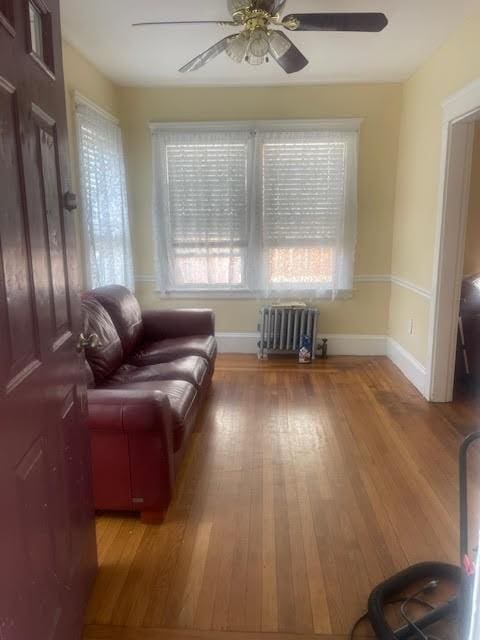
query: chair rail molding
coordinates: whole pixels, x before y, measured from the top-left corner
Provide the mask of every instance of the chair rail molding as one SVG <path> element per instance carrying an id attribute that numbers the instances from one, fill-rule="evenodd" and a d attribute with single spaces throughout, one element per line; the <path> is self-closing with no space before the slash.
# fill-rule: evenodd
<path id="1" fill-rule="evenodd" d="M 433 296 L 431 290 L 421 287 L 412 282 L 400 277 L 392 275 L 390 279 L 391 283 L 399 286 L 414 292 L 423 297 L 429 299 Z"/>

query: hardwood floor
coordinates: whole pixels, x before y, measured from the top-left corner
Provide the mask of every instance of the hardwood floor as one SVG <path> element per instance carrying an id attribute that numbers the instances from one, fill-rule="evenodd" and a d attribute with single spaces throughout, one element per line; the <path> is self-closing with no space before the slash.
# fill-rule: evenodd
<path id="1" fill-rule="evenodd" d="M 261 635 L 266 640 L 290 640 L 294 636 L 323 635 L 322 640 L 344 640 L 357 617 L 364 611 L 370 590 L 385 578 L 411 564 L 428 559 L 458 562 L 457 451 L 462 437 L 443 410 L 426 402 L 386 358 L 333 358 L 305 366 L 286 359 L 259 361 L 253 356 L 221 356 L 218 362 L 210 397 L 191 443 L 166 520 L 162 526 L 145 526 L 135 517 L 99 516 L 97 527 L 100 569 L 86 618 L 85 639 L 161 640 L 243 640 Z M 359 637 L 371 634 L 365 625 L 359 631 Z"/>

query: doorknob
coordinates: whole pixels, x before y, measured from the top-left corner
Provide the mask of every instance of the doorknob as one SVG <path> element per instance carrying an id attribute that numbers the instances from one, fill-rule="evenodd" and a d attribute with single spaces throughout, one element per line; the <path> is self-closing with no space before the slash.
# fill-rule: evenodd
<path id="1" fill-rule="evenodd" d="M 64 195 L 64 207 L 67 211 L 71 212 L 77 209 L 78 205 L 77 204 L 77 195 L 69 191 L 67 191 Z"/>
<path id="2" fill-rule="evenodd" d="M 100 341 L 99 336 L 95 333 L 90 334 L 86 337 L 82 332 L 78 338 L 76 346 L 78 352 L 82 352 L 84 349 L 88 348 L 95 349 L 100 346 Z"/>

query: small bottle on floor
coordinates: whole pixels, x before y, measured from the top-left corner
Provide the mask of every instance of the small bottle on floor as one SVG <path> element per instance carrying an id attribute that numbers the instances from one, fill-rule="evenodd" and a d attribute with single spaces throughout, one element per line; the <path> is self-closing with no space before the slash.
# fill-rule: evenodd
<path id="1" fill-rule="evenodd" d="M 312 344 L 311 340 L 308 335 L 303 334 L 300 339 L 299 362 L 302 364 L 311 363 L 312 359 Z"/>

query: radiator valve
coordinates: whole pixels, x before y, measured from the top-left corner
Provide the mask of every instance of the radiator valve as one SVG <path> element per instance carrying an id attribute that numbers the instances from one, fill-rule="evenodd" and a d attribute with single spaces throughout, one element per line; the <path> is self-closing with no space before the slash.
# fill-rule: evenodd
<path id="1" fill-rule="evenodd" d="M 322 339 L 322 343 L 320 346 L 320 358 L 323 359 L 327 359 L 328 357 L 328 341 L 327 337 Z"/>

